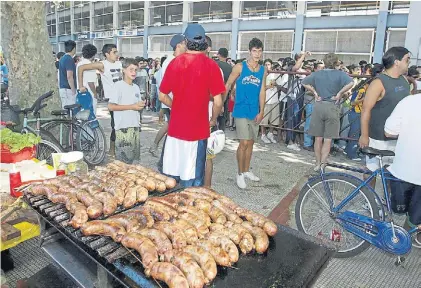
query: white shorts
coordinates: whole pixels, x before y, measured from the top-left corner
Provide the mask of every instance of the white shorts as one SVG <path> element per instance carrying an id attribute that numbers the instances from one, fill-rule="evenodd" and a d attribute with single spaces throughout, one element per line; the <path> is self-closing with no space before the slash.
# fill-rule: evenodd
<path id="1" fill-rule="evenodd" d="M 384 150 L 395 151 L 397 140 L 393 140 L 387 141 L 377 140 L 370 138 L 369 139 L 369 147 L 380 150 Z M 379 158 L 375 157 L 369 158 L 369 156 L 366 156 L 366 166 L 369 170 L 373 172 L 380 168 Z M 382 157 L 383 163 L 383 165 L 391 165 L 393 162 L 394 157 Z"/>
<path id="2" fill-rule="evenodd" d="M 60 88 L 59 91 L 59 93 L 61 101 L 62 109 L 64 109 L 64 106 L 68 105 L 72 105 L 76 103 L 76 94 L 73 94 L 71 90 L 71 89 Z"/>

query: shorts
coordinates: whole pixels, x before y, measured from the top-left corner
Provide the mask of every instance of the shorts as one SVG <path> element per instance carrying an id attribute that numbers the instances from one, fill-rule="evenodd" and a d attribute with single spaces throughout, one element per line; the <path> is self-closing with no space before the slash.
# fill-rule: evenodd
<path id="1" fill-rule="evenodd" d="M 334 103 L 330 102 L 323 101 L 321 102 L 315 102 L 313 108 L 308 134 L 315 137 L 322 137 L 326 139 L 332 139 L 339 138 L 340 124 L 340 107 Z"/>
<path id="2" fill-rule="evenodd" d="M 170 108 L 162 108 L 164 115 L 166 123 L 167 122 L 169 122 L 170 118 Z"/>
<path id="3" fill-rule="evenodd" d="M 235 118 L 236 127 L 237 137 L 240 140 L 251 140 L 258 141 L 258 135 L 259 125 L 253 120 L 255 119 L 251 120 L 246 118 Z"/>
<path id="4" fill-rule="evenodd" d="M 390 180 L 391 196 L 391 205 L 393 212 L 402 214 L 403 213 L 407 213 L 409 218 L 409 222 L 414 225 L 421 225 L 421 186 L 402 181 L 396 181 Z"/>
<path id="5" fill-rule="evenodd" d="M 125 128 L 117 130 L 116 129 L 115 150 L 115 158 L 128 164 L 132 164 L 134 160 L 135 161 L 140 161 L 140 132 L 138 127 L 132 127 L 130 128 Z"/>
<path id="6" fill-rule="evenodd" d="M 260 125 L 279 125 L 279 110 L 277 109 L 278 103 L 274 104 L 266 104 L 265 107 L 264 112 L 265 110 L 265 116 L 261 122 Z"/>
<path id="7" fill-rule="evenodd" d="M 203 186 L 204 182 L 205 166 L 206 160 L 207 140 L 189 141 L 181 140 L 167 135 L 167 137 L 164 143 L 163 163 L 162 172 L 165 175 L 173 177 L 180 185 L 185 187 L 198 186 Z"/>
<path id="8" fill-rule="evenodd" d="M 394 140 L 386 141 L 369 138 L 369 147 L 380 150 L 384 150 L 395 151 L 397 140 Z M 379 158 L 375 157 L 366 155 L 366 161 L 365 159 L 367 169 L 368 169 L 373 172 L 380 168 Z M 382 157 L 383 165 L 391 165 L 393 162 L 394 157 Z"/>
<path id="9" fill-rule="evenodd" d="M 71 90 L 71 89 L 60 88 L 59 91 L 59 93 L 61 101 L 62 108 L 64 109 L 64 106 L 76 104 L 76 94 L 73 94 Z"/>

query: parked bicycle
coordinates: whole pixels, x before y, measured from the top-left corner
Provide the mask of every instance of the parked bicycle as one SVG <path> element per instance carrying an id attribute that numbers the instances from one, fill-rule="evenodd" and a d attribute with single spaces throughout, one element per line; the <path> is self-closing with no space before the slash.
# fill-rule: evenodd
<path id="1" fill-rule="evenodd" d="M 14 112 L 19 114 L 23 114 L 23 125 L 21 133 L 32 133 L 36 135 L 41 137 L 41 142 L 36 145 L 36 158 L 39 160 L 46 160 L 46 164 L 52 165 L 53 163 L 52 157 L 51 153 L 62 153 L 63 149 L 59 143 L 56 140 L 52 134 L 41 127 L 41 122 L 40 111 L 48 105 L 41 102 L 47 99 L 53 95 L 53 91 L 47 92 L 49 93 L 44 94 L 38 98 L 30 108 L 18 109 L 13 106 L 9 106 Z M 28 125 L 28 116 L 31 112 L 34 115 L 36 124 L 35 129 Z"/>
<path id="2" fill-rule="evenodd" d="M 83 152 L 85 161 L 88 165 L 93 166 L 101 164 L 104 160 L 106 155 L 106 145 L 105 134 L 103 130 L 99 125 L 97 119 L 88 120 L 89 116 L 90 110 L 82 110 L 76 113 L 73 112 L 80 108 L 81 104 L 65 105 L 63 110 L 56 110 L 51 112 L 52 115 L 59 118 L 48 119 L 44 119 L 43 123 L 41 127 L 54 135 L 65 151 L 79 151 Z"/>
<path id="3" fill-rule="evenodd" d="M 347 173 L 333 172 L 327 173 L 322 169 L 319 175 L 310 179 L 301 190 L 295 209 L 295 214 L 297 226 L 300 231 L 318 238 L 329 239 L 337 244 L 338 250 L 335 257 L 342 258 L 358 255 L 372 245 L 387 252 L 400 256 L 410 252 L 414 240 L 411 238 L 421 232 L 421 224 L 408 231 L 394 222 L 388 186 L 388 181 L 401 181 L 393 176 L 383 165 L 382 157 L 393 156 L 395 152 L 370 148 L 365 148 L 360 151 L 367 155 L 377 157 L 380 162 L 380 168 L 373 172 L 340 165 L 329 165 L 352 171 L 371 175 L 365 181 Z M 369 184 L 376 176 L 380 176 L 383 189 L 385 204 L 380 197 Z M 401 263 L 402 258 L 398 257 L 397 265 Z"/>

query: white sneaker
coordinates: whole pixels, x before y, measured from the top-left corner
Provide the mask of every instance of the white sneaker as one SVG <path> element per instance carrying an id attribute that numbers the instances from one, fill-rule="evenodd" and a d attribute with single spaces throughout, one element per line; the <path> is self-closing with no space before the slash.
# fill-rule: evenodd
<path id="1" fill-rule="evenodd" d="M 241 189 L 245 189 L 247 187 L 244 176 L 244 173 L 243 173 L 239 175 L 237 173 L 237 186 Z"/>
<path id="2" fill-rule="evenodd" d="M 301 150 L 298 146 L 297 144 L 293 143 L 294 144 L 289 144 L 287 147 L 288 149 L 293 150 L 299 152 L 297 151 L 301 151 Z"/>
<path id="3" fill-rule="evenodd" d="M 260 181 L 260 178 L 256 176 L 253 172 L 249 171 L 247 172 L 245 172 L 243 173 L 245 177 L 251 180 L 251 181 L 255 181 L 256 182 Z"/>
<path id="4" fill-rule="evenodd" d="M 271 142 L 265 134 L 264 134 L 261 136 L 261 140 L 266 144 L 270 144 Z"/>
<path id="5" fill-rule="evenodd" d="M 275 139 L 274 140 L 274 136 L 273 133 L 269 133 L 267 134 L 267 138 L 270 142 L 275 143 L 277 143 Z"/>

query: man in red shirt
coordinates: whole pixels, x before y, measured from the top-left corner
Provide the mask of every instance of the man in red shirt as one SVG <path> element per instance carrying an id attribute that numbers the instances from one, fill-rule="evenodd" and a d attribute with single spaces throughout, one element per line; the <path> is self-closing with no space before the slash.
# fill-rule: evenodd
<path id="1" fill-rule="evenodd" d="M 221 94 L 225 92 L 225 87 L 220 70 L 216 62 L 206 56 L 204 52 L 208 46 L 205 36 L 205 31 L 200 24 L 189 24 L 184 33 L 186 40 L 187 52 L 175 58 L 169 65 L 160 86 L 160 101 L 171 108 L 171 118 L 168 129 L 168 135 L 164 144 L 163 169 L 162 173 L 175 178 L 185 187 L 203 185 L 206 158 L 207 140 L 210 135 L 210 126 L 214 126 L 222 107 L 222 98 Z M 211 96 L 214 102 L 212 116 L 210 122 L 208 109 Z M 173 95 L 173 100 L 168 95 L 171 91 Z"/>

